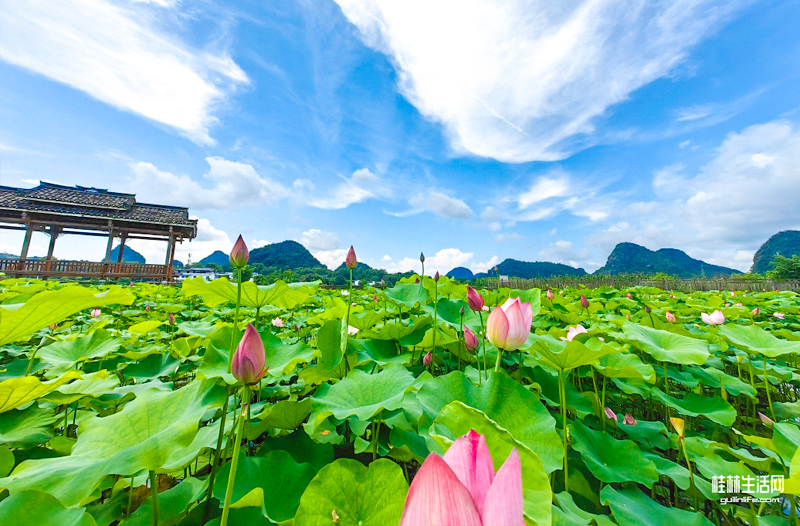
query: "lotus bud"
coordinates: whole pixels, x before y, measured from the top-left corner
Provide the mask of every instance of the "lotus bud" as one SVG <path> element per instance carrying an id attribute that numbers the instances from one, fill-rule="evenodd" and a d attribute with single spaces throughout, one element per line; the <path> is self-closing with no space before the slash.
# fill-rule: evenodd
<path id="1" fill-rule="evenodd" d="M 701 318 L 703 322 L 709 325 L 722 325 L 725 321 L 725 316 L 721 311 L 717 310 L 710 314 L 705 313 L 701 313 Z"/>
<path id="2" fill-rule="evenodd" d="M 625 316 L 627 320 L 631 320 L 631 314 L 629 313 L 628 312 Z"/>
<path id="3" fill-rule="evenodd" d="M 420 256 L 420 262 L 423 263 L 424 263 L 425 259 L 425 257 L 423 253 L 421 251 Z"/>
<path id="4" fill-rule="evenodd" d="M 785 320 L 785 314 L 784 314 L 780 312 L 776 312 L 772 314 L 774 317 L 781 320 Z"/>
<path id="5" fill-rule="evenodd" d="M 462 316 L 463 318 L 465 311 L 464 306 L 462 305 L 459 311 L 461 317 Z"/>
<path id="6" fill-rule="evenodd" d="M 253 325 L 248 323 L 244 334 L 234 354 L 231 366 L 231 372 L 236 379 L 248 385 L 256 383 L 262 378 L 267 371 L 265 367 L 265 351 L 263 343 L 259 334 Z"/>
<path id="7" fill-rule="evenodd" d="M 604 411 L 607 418 L 611 419 L 615 421 L 618 421 L 618 417 L 614 411 L 610 408 L 606 407 Z"/>
<path id="8" fill-rule="evenodd" d="M 241 235 L 240 234 L 232 249 L 229 256 L 229 262 L 235 269 L 241 269 L 245 267 L 249 260 L 249 251 Z"/>
<path id="9" fill-rule="evenodd" d="M 589 305 L 589 302 L 586 296 L 582 295 L 580 299 L 580 304 L 582 308 L 587 309 L 588 309 Z"/>
<path id="10" fill-rule="evenodd" d="M 645 305 L 645 312 L 648 314 L 652 313 L 651 312 L 651 308 L 649 306 Z"/>
<path id="11" fill-rule="evenodd" d="M 375 302 L 379 301 L 378 300 L 376 293 L 373 293 L 373 301 Z"/>
<path id="12" fill-rule="evenodd" d="M 467 301 L 468 305 L 473 311 L 477 312 L 482 310 L 484 306 L 484 300 L 482 296 L 473 288 L 469 285 L 467 285 Z"/>
<path id="13" fill-rule="evenodd" d="M 99 308 L 95 307 L 96 308 L 93 308 L 90 314 L 90 316 L 94 318 L 102 316 L 101 315 L 101 311 Z"/>
<path id="14" fill-rule="evenodd" d="M 772 428 L 774 427 L 774 421 L 770 418 L 764 414 L 758 411 L 758 415 L 760 419 L 767 427 Z"/>
<path id="15" fill-rule="evenodd" d="M 433 359 L 431 350 L 424 355 L 423 360 L 423 365 L 427 367 L 431 365 Z"/>
<path id="16" fill-rule="evenodd" d="M 554 298 L 554 294 L 552 290 L 553 289 L 548 289 L 546 296 L 549 301 L 552 301 Z"/>
<path id="17" fill-rule="evenodd" d="M 57 329 L 58 325 L 57 323 L 54 323 L 48 326 L 51 331 L 55 331 Z"/>
<path id="18" fill-rule="evenodd" d="M 438 271 L 437 270 L 434 276 L 434 281 L 437 282 L 439 281 L 440 275 Z"/>
<path id="19" fill-rule="evenodd" d="M 465 326 L 464 329 L 464 338 L 465 346 L 468 350 L 472 351 L 478 348 L 479 342 L 478 338 L 475 334 L 470 328 Z"/>
<path id="20" fill-rule="evenodd" d="M 299 331 L 299 326 L 295 324 L 293 327 L 294 331 L 297 332 Z"/>
<path id="21" fill-rule="evenodd" d="M 759 313 L 760 311 L 758 306 L 751 311 L 751 315 L 753 316 L 757 316 Z"/>
<path id="22" fill-rule="evenodd" d="M 683 419 L 675 417 L 670 417 L 670 421 L 678 434 L 681 441 L 684 437 L 685 429 L 685 422 Z"/>
<path id="23" fill-rule="evenodd" d="M 676 319 L 675 315 L 668 311 L 667 311 L 665 315 L 668 322 L 671 323 L 676 323 Z"/>
<path id="24" fill-rule="evenodd" d="M 152 306 L 148 305 L 145 308 L 146 313 L 151 311 L 151 307 Z"/>
<path id="25" fill-rule="evenodd" d="M 632 295 L 629 291 L 626 296 L 628 300 L 629 299 L 632 299 Z"/>
<path id="26" fill-rule="evenodd" d="M 380 284 L 381 288 L 385 288 L 386 287 L 386 283 L 384 279 L 381 279 Z"/>
<path id="27" fill-rule="evenodd" d="M 636 426 L 637 422 L 635 418 L 631 415 L 627 413 L 624 417 L 623 422 L 626 425 Z"/>
<path id="28" fill-rule="evenodd" d="M 732 297 L 736 297 L 736 292 L 733 292 L 732 290 L 731 295 Z"/>
<path id="29" fill-rule="evenodd" d="M 168 322 L 171 326 L 175 324 L 175 317 L 173 313 L 169 313 L 168 318 Z"/>
<path id="30" fill-rule="evenodd" d="M 522 303 L 518 297 L 508 299 L 503 305 L 492 310 L 487 320 L 486 327 L 486 337 L 495 347 L 509 351 L 517 350 L 526 342 L 531 330 L 532 310 L 530 303 Z"/>
<path id="31" fill-rule="evenodd" d="M 420 283 L 420 279 L 418 278 L 415 279 L 415 284 L 419 284 Z"/>
<path id="32" fill-rule="evenodd" d="M 348 252 L 345 260 L 345 264 L 347 268 L 351 270 L 357 268 L 357 260 L 353 245 L 351 246 Z"/>

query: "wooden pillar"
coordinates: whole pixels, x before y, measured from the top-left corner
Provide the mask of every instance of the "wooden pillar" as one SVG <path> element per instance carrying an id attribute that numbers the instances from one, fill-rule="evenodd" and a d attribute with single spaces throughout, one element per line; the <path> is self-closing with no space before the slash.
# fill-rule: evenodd
<path id="1" fill-rule="evenodd" d="M 31 240 L 33 230 L 33 226 L 29 221 L 26 225 L 26 232 L 21 253 L 20 256 L 20 260 L 25 260 L 27 257 Z"/>
<path id="2" fill-rule="evenodd" d="M 107 244 L 106 254 L 104 260 L 105 263 L 109 263 L 111 258 L 111 253 L 113 246 L 114 233 L 113 228 L 113 223 L 109 220 L 109 236 Z"/>
<path id="3" fill-rule="evenodd" d="M 171 234 L 168 243 L 168 247 L 166 260 L 165 264 L 167 265 L 166 274 L 166 278 L 169 282 L 172 280 L 173 270 L 174 255 L 176 246 L 176 241 L 174 236 Z"/>
<path id="4" fill-rule="evenodd" d="M 117 260 L 116 264 L 120 264 L 122 262 L 125 244 L 126 242 L 127 234 L 126 232 L 122 232 L 120 239 L 119 250 Z"/>
<path id="5" fill-rule="evenodd" d="M 56 226 L 51 225 L 48 230 L 50 236 L 50 240 L 46 260 L 45 267 L 45 271 L 48 272 L 51 270 L 54 248 L 57 238 L 60 234 L 62 227 Z"/>

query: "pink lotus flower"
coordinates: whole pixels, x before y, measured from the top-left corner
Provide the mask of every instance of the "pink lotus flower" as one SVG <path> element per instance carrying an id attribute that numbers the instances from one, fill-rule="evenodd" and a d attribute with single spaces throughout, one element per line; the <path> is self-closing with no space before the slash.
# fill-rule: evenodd
<path id="1" fill-rule="evenodd" d="M 714 325 L 714 326 L 723 324 L 725 321 L 725 317 L 723 313 L 719 310 L 715 310 L 712 314 L 701 313 L 701 318 L 703 322 L 709 325 Z"/>
<path id="2" fill-rule="evenodd" d="M 284 322 L 280 317 L 277 317 L 271 320 L 271 324 L 275 327 L 281 328 L 285 327 L 285 323 Z"/>
<path id="3" fill-rule="evenodd" d="M 151 307 L 152 306 L 148 305 L 145 308 L 146 313 L 151 311 Z"/>
<path id="4" fill-rule="evenodd" d="M 236 379 L 246 384 L 253 384 L 259 381 L 266 373 L 268 368 L 265 367 L 265 351 L 263 343 L 259 334 L 253 325 L 248 323 L 244 334 L 234 354 L 231 366 L 231 372 Z"/>
<path id="5" fill-rule="evenodd" d="M 169 313 L 168 318 L 168 324 L 172 326 L 173 325 L 175 324 L 175 317 L 173 313 Z"/>
<path id="6" fill-rule="evenodd" d="M 349 269 L 355 269 L 357 266 L 357 260 L 355 252 L 353 246 L 351 246 L 346 256 L 345 262 L 345 266 Z"/>
<path id="7" fill-rule="evenodd" d="M 437 270 L 434 276 L 434 281 L 438 282 L 439 278 L 440 280 L 440 275 L 438 271 Z"/>
<path id="8" fill-rule="evenodd" d="M 494 308 L 489 315 L 486 326 L 486 335 L 488 340 L 499 349 L 510 351 L 517 350 L 526 342 L 531 329 L 532 311 L 530 303 L 521 303 L 518 297 L 508 299 L 502 306 Z"/>
<path id="9" fill-rule="evenodd" d="M 422 361 L 424 366 L 430 366 L 432 363 L 433 358 L 432 356 L 432 352 L 430 351 L 423 356 L 423 360 Z"/>
<path id="10" fill-rule="evenodd" d="M 495 475 L 493 462 L 483 435 L 471 431 L 455 441 L 443 458 L 434 453 L 428 456 L 412 482 L 405 503 L 400 526 L 496 526 L 524 526 L 521 464 L 518 451 L 514 448 Z"/>
<path id="11" fill-rule="evenodd" d="M 732 291 L 731 294 L 732 297 L 736 297 L 736 292 Z"/>
<path id="12" fill-rule="evenodd" d="M 629 291 L 626 296 L 628 300 L 629 299 L 632 299 L 632 295 Z"/>
<path id="13" fill-rule="evenodd" d="M 758 307 L 756 307 L 751 311 L 751 315 L 753 316 L 757 316 L 758 315 L 760 311 Z"/>
<path id="14" fill-rule="evenodd" d="M 464 340 L 466 348 L 471 351 L 476 349 L 479 344 L 479 340 L 475 334 L 470 328 L 465 326 L 464 329 Z"/>
<path id="15" fill-rule="evenodd" d="M 476 312 L 481 311 L 484 306 L 484 300 L 482 296 L 473 288 L 469 285 L 467 285 L 467 302 L 470 309 Z"/>
<path id="16" fill-rule="evenodd" d="M 546 294 L 547 299 L 551 301 L 554 299 L 554 294 L 552 290 L 553 289 L 548 289 L 547 293 Z"/>
<path id="17" fill-rule="evenodd" d="M 671 323 L 676 323 L 676 319 L 675 315 L 668 311 L 665 314 L 665 316 L 668 322 Z"/>
<path id="18" fill-rule="evenodd" d="M 587 329 L 583 325 L 579 324 L 574 327 L 570 326 L 568 328 L 566 337 L 561 337 L 561 340 L 568 341 L 572 341 L 577 334 L 588 333 Z"/>
<path id="19" fill-rule="evenodd" d="M 378 300 L 377 296 L 374 292 L 373 294 L 373 302 L 377 302 Z"/>
<path id="20" fill-rule="evenodd" d="M 240 234 L 229 255 L 229 262 L 234 268 L 241 269 L 245 267 L 249 260 L 249 251 L 241 235 Z"/>
<path id="21" fill-rule="evenodd" d="M 90 316 L 95 318 L 101 316 L 101 311 L 99 308 L 95 307 L 96 308 L 93 308 L 90 314 Z"/>
<path id="22" fill-rule="evenodd" d="M 615 421 L 618 421 L 618 417 L 615 412 L 611 409 L 607 407 L 606 407 L 604 411 L 607 418 L 611 419 Z"/>
<path id="23" fill-rule="evenodd" d="M 784 320 L 785 318 L 785 314 L 779 312 L 775 312 L 774 314 L 773 312 L 773 316 L 781 320 Z"/>
<path id="24" fill-rule="evenodd" d="M 735 306 L 737 307 L 741 307 L 744 305 L 741 303 L 736 303 Z"/>
<path id="25" fill-rule="evenodd" d="M 629 414 L 625 414 L 623 421 L 623 424 L 628 425 L 635 426 L 638 424 L 637 423 L 636 419 Z"/>
<path id="26" fill-rule="evenodd" d="M 580 299 L 580 304 L 582 308 L 587 309 L 588 309 L 589 305 L 589 302 L 586 296 L 582 295 Z"/>
<path id="27" fill-rule="evenodd" d="M 774 424 L 774 421 L 770 418 L 764 414 L 760 412 L 758 412 L 759 419 L 769 428 L 773 428 Z"/>

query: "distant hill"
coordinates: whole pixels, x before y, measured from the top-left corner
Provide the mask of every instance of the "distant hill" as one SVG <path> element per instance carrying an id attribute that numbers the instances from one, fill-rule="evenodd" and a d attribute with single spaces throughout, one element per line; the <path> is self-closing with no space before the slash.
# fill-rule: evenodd
<path id="1" fill-rule="evenodd" d="M 354 274 L 360 271 L 373 270 L 373 268 L 366 263 L 358 262 L 356 267 L 354 270 Z M 332 272 L 349 272 L 344 262 L 343 263 Z"/>
<path id="2" fill-rule="evenodd" d="M 497 265 L 498 274 L 506 276 L 527 279 L 540 277 L 563 276 L 583 276 L 587 274 L 583 268 L 575 268 L 564 264 L 548 262 L 528 262 L 511 259 L 507 259 Z M 490 273 L 480 273 L 473 276 L 476 278 L 487 277 Z M 496 275 L 492 268 L 491 275 Z"/>
<path id="3" fill-rule="evenodd" d="M 229 265 L 229 255 L 219 250 L 218 250 L 200 260 L 199 263 L 204 266 L 208 266 L 210 264 L 215 264 L 220 266 L 224 268 Z"/>
<path id="4" fill-rule="evenodd" d="M 473 272 L 469 269 L 465 267 L 457 267 L 446 273 L 447 277 L 454 279 L 463 280 L 473 280 L 474 276 Z"/>
<path id="5" fill-rule="evenodd" d="M 173 260 L 173 268 L 181 269 L 184 267 L 184 263 L 178 260 Z"/>
<path id="6" fill-rule="evenodd" d="M 136 263 L 145 264 L 146 260 L 142 255 L 133 249 L 126 245 L 124 248 L 122 260 L 124 262 L 131 262 Z M 119 251 L 119 245 L 118 245 L 112 249 L 110 257 L 110 262 L 116 262 L 118 257 Z"/>
<path id="7" fill-rule="evenodd" d="M 709 264 L 700 260 L 693 259 L 681 250 L 666 248 L 654 251 L 633 243 L 619 243 L 608 257 L 607 264 L 597 270 L 594 274 L 635 274 L 639 273 L 650 274 L 663 273 L 681 278 L 702 277 L 727 277 L 741 272 L 734 269 Z"/>
<path id="8" fill-rule="evenodd" d="M 772 269 L 770 266 L 771 261 L 777 254 L 789 258 L 796 254 L 800 254 L 800 231 L 787 230 L 778 233 L 770 237 L 755 253 L 751 272 L 762 274 Z"/>
<path id="9" fill-rule="evenodd" d="M 17 255 L 12 254 L 8 253 L 4 253 L 0 252 L 0 259 L 18 259 L 19 256 Z"/>
<path id="10" fill-rule="evenodd" d="M 295 241 L 288 240 L 278 243 L 270 244 L 250 251 L 250 264 L 260 263 L 268 267 L 275 267 L 283 269 L 314 268 L 320 267 L 325 268 L 304 246 Z M 226 265 L 228 256 L 226 254 Z"/>

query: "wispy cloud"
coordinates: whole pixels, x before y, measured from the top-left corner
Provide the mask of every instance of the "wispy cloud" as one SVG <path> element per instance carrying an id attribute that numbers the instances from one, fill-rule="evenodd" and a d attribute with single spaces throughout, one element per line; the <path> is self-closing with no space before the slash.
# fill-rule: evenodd
<path id="1" fill-rule="evenodd" d="M 685 0 L 676 3 L 616 0 L 587 0 L 566 4 L 562 2 L 509 0 L 484 3 L 406 1 L 401 3 L 384 0 L 336 0 L 347 18 L 359 29 L 366 44 L 388 55 L 397 69 L 400 92 L 426 117 L 443 124 L 455 151 L 511 162 L 560 159 L 592 143 L 596 122 L 610 107 L 627 99 L 633 90 L 668 74 L 684 60 L 692 47 L 728 20 L 747 1 Z"/>
<path id="2" fill-rule="evenodd" d="M 106 0 L 7 0 L 0 11 L 0 59 L 25 68 L 82 91 L 111 106 L 143 116 L 176 129 L 194 141 L 205 144 L 213 143 L 208 128 L 216 122 L 213 112 L 237 86 L 248 83 L 248 77 L 224 50 L 196 49 L 176 37 L 152 26 L 147 5 L 124 7 Z M 152 3 L 168 6 L 177 4 L 163 0 Z"/>
<path id="3" fill-rule="evenodd" d="M 351 177 L 340 176 L 342 181 L 331 190 L 327 188 L 320 192 L 322 196 L 318 195 L 307 200 L 309 205 L 318 208 L 332 210 L 342 209 L 370 198 L 377 197 L 387 198 L 391 193 L 391 187 L 377 175 L 365 167 L 354 172 Z M 315 184 L 305 179 L 295 183 L 295 188 L 299 187 L 313 191 Z"/>

